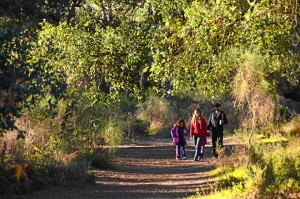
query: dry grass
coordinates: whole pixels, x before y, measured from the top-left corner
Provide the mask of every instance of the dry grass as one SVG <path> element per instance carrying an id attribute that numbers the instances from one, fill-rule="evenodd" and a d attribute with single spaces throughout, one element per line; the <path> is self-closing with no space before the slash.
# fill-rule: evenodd
<path id="1" fill-rule="evenodd" d="M 245 52 L 241 57 L 241 61 L 238 66 L 236 75 L 234 77 L 231 85 L 236 107 L 244 111 L 245 117 L 244 124 L 245 124 L 253 129 L 265 125 L 274 119 L 274 112 L 273 112 L 275 105 L 274 101 L 268 92 L 268 84 L 265 80 L 265 76 L 263 72 L 264 64 L 263 59 L 258 55 L 254 53 L 249 52 Z"/>
<path id="2" fill-rule="evenodd" d="M 60 161 L 64 164 L 62 165 L 69 165 L 71 161 L 72 161 L 78 157 L 79 153 L 80 152 L 76 151 L 70 154 L 63 154 L 59 157 Z"/>
<path id="3" fill-rule="evenodd" d="M 300 137 L 300 116 L 296 116 L 298 117 L 294 117 L 291 121 L 287 123 L 282 125 L 280 129 L 281 133 L 285 135 L 292 136 Z"/>

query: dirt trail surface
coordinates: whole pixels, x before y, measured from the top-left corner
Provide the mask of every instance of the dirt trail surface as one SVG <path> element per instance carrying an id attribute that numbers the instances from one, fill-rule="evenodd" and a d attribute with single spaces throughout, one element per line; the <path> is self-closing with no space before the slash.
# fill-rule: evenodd
<path id="1" fill-rule="evenodd" d="M 185 198 L 190 195 L 194 194 L 197 188 L 201 189 L 207 189 L 212 180 L 208 176 L 208 172 L 214 168 L 214 164 L 216 160 L 211 160 L 211 146 L 206 147 L 204 159 L 198 162 L 193 160 L 193 147 L 191 143 L 187 146 L 187 160 L 175 160 L 175 146 L 170 143 L 170 139 L 164 140 L 141 141 L 136 144 L 124 145 L 119 148 L 117 154 L 117 158 L 113 168 L 108 170 L 101 170 L 97 171 L 96 185 L 92 186 L 72 187 L 57 187 L 47 191 L 36 192 L 30 195 L 21 196 L 24 199 L 87 199 L 110 198 L 170 198 Z"/>

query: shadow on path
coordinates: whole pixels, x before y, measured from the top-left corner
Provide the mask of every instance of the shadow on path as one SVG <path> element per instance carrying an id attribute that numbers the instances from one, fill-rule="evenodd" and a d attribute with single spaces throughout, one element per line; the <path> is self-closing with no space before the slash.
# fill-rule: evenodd
<path id="1" fill-rule="evenodd" d="M 206 147 L 204 159 L 198 162 L 193 160 L 193 152 L 194 148 L 191 145 L 187 146 L 187 160 L 175 160 L 175 146 L 168 142 L 161 140 L 156 141 L 148 141 L 138 145 L 130 145 L 120 147 L 117 152 L 117 157 L 114 168 L 107 170 L 101 170 L 97 171 L 96 185 L 92 186 L 76 187 L 58 187 L 51 191 L 41 191 L 21 198 L 35 199 L 39 198 L 48 199 L 84 199 L 113 198 L 184 198 L 195 193 L 196 189 L 201 185 L 201 190 L 209 187 L 208 183 L 212 181 L 208 176 L 208 172 L 214 168 L 213 162 L 218 160 L 211 161 L 211 147 Z"/>

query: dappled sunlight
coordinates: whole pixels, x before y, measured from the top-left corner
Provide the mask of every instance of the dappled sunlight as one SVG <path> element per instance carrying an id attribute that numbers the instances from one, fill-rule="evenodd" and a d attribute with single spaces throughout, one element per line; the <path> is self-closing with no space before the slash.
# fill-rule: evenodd
<path id="1" fill-rule="evenodd" d="M 110 170 L 100 171 L 98 174 L 97 185 L 105 187 L 105 193 L 113 194 L 117 190 L 121 191 L 125 198 L 127 193 L 144 194 L 143 196 L 150 197 L 158 197 L 162 194 L 168 193 L 168 197 L 174 198 L 183 197 L 187 194 L 193 194 L 200 184 L 204 187 L 208 188 L 207 184 L 213 180 L 208 177 L 208 172 L 214 168 L 210 158 L 206 158 L 199 162 L 195 162 L 193 159 L 193 146 L 188 146 L 187 148 L 188 160 L 175 160 L 174 146 L 166 142 L 155 141 L 157 142 L 147 142 L 152 144 L 150 145 L 142 146 L 120 147 L 117 153 L 118 157 L 114 168 Z M 206 148 L 207 155 L 210 154 L 211 147 Z"/>

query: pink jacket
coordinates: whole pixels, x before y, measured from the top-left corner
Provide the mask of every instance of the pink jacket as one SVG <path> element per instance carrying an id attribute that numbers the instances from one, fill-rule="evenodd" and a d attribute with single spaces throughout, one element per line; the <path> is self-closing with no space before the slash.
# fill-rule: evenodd
<path id="1" fill-rule="evenodd" d="M 186 145 L 186 141 L 184 133 L 185 129 L 184 128 L 182 132 L 180 132 L 178 127 L 176 126 L 177 127 L 173 127 L 171 130 L 171 135 L 173 139 L 173 144 L 178 145 L 180 142 L 181 141 L 183 145 Z M 183 139 L 181 140 L 180 141 L 180 136 Z"/>

